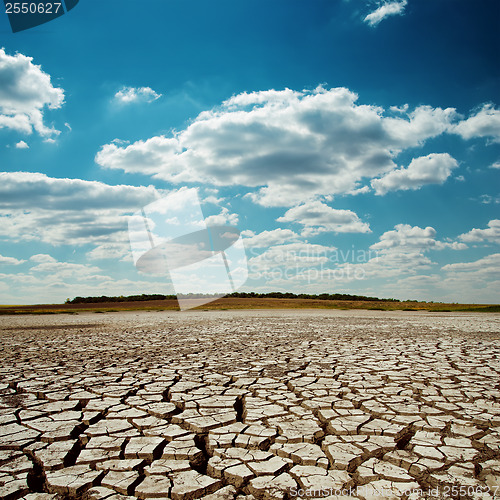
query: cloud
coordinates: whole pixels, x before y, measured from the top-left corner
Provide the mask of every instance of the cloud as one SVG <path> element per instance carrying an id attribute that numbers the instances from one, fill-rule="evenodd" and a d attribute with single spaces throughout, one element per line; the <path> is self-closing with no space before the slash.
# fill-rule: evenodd
<path id="1" fill-rule="evenodd" d="M 225 226 L 223 225 L 236 226 L 238 223 L 238 215 L 230 212 L 226 207 L 222 207 L 220 214 L 208 216 L 205 219 L 206 224 L 210 226 Z"/>
<path id="2" fill-rule="evenodd" d="M 356 279 L 362 279 L 366 280 L 375 279 L 385 280 L 396 278 L 407 275 L 417 275 L 417 273 L 430 269 L 434 263 L 430 258 L 424 255 L 422 251 L 416 250 L 412 251 L 408 249 L 402 248 L 391 252 L 381 253 L 373 252 L 374 254 L 367 262 L 353 263 L 346 263 L 338 267 L 347 271 L 343 274 L 345 282 L 352 281 Z"/>
<path id="3" fill-rule="evenodd" d="M 500 169 L 500 161 L 496 161 L 498 162 L 495 162 L 489 167 L 495 169 Z"/>
<path id="4" fill-rule="evenodd" d="M 359 217 L 353 212 L 349 210 L 342 210 L 334 209 L 320 201 L 310 201 L 290 209 L 281 217 L 276 220 L 279 222 L 292 222 L 300 224 L 304 226 L 304 236 L 309 236 L 323 232 L 346 233 L 363 233 L 370 232 L 369 225 L 360 221 Z"/>
<path id="5" fill-rule="evenodd" d="M 116 93 L 114 97 L 119 103 L 123 104 L 127 104 L 135 102 L 145 102 L 150 103 L 160 98 L 161 94 L 156 93 L 154 90 L 149 87 L 140 87 L 136 88 L 132 87 L 124 87 Z"/>
<path id="6" fill-rule="evenodd" d="M 42 274 L 50 276 L 53 281 L 61 280 L 69 278 L 87 279 L 92 278 L 101 277 L 102 270 L 98 267 L 84 264 L 57 261 L 54 259 L 53 261 L 41 262 L 31 268 L 29 272 L 36 276 Z"/>
<path id="7" fill-rule="evenodd" d="M 6 54 L 5 49 L 0 49 L 0 128 L 4 127 L 28 134 L 32 133 L 33 129 L 43 137 L 49 138 L 60 133 L 58 130 L 44 125 L 44 109 L 59 109 L 64 104 L 64 89 L 52 87 L 50 75 L 42 71 L 40 66 L 32 63 L 33 58 L 18 53 L 13 56 Z"/>
<path id="8" fill-rule="evenodd" d="M 474 275 L 475 279 L 480 279 L 486 281 L 490 281 L 494 278 L 500 281 L 500 253 L 492 254 L 475 261 L 449 264 L 442 267 L 443 271 L 457 275 L 466 276 Z"/>
<path id="9" fill-rule="evenodd" d="M 395 15 L 400 15 L 404 13 L 405 6 L 407 5 L 407 0 L 400 0 L 402 1 L 388 2 L 384 3 L 374 11 L 366 16 L 363 20 L 371 26 L 377 26 L 381 21 L 390 16 Z"/>
<path id="10" fill-rule="evenodd" d="M 487 241 L 495 243 L 500 244 L 500 219 L 489 220 L 487 229 L 477 229 L 475 228 L 470 231 L 459 236 L 459 239 L 466 242 L 480 242 Z"/>
<path id="11" fill-rule="evenodd" d="M 48 254 L 36 254 L 30 257 L 30 261 L 38 263 L 46 263 L 57 262 L 55 258 Z"/>
<path id="12" fill-rule="evenodd" d="M 98 244 L 96 247 L 86 254 L 88 259 L 93 260 L 100 260 L 109 259 L 134 262 L 131 254 L 129 241 L 124 238 L 122 241 L 112 242 L 111 243 L 105 242 Z"/>
<path id="13" fill-rule="evenodd" d="M 244 242 L 246 248 L 264 248 L 279 244 L 283 244 L 289 241 L 297 242 L 300 238 L 298 234 L 289 229 L 278 228 L 273 230 L 267 230 L 257 234 L 255 234 L 251 231 L 246 231 L 242 233 L 245 237 Z"/>
<path id="14" fill-rule="evenodd" d="M 357 105 L 358 95 L 345 88 L 318 88 L 312 91 L 270 90 L 235 95 L 217 108 L 202 112 L 187 128 L 170 137 L 158 136 L 126 146 L 114 143 L 104 145 L 95 157 L 96 162 L 104 168 L 120 169 L 132 173 L 141 173 L 174 183 L 201 183 L 219 186 L 239 185 L 259 189 L 248 194 L 254 202 L 266 206 L 292 206 L 315 196 L 354 192 L 362 180 L 377 177 L 398 168 L 393 159 L 403 150 L 421 145 L 428 139 L 446 132 L 458 115 L 453 108 L 444 109 L 421 106 L 411 111 L 385 114 L 384 109 L 373 105 Z"/>
<path id="15" fill-rule="evenodd" d="M 17 208 L 21 209 L 42 208 L 49 210 L 64 210 L 80 212 L 89 209 L 124 209 L 132 211 L 158 196 L 158 192 L 153 186 L 139 187 L 124 185 L 112 186 L 101 182 L 76 179 L 50 177 L 42 173 L 20 172 L 0 172 L 0 209 Z"/>
<path id="16" fill-rule="evenodd" d="M 451 171 L 458 166 L 457 161 L 447 153 L 431 154 L 426 156 L 413 159 L 407 168 L 402 168 L 398 170 L 393 170 L 381 178 L 372 180 L 371 185 L 375 190 L 377 195 L 385 195 L 388 191 L 401 190 L 414 190 L 418 189 L 424 185 L 433 184 L 443 184 L 451 174 Z"/>
<path id="17" fill-rule="evenodd" d="M 378 243 L 373 244 L 370 248 L 385 252 L 396 248 L 415 249 L 424 251 L 436 246 L 436 230 L 431 227 L 422 228 L 418 226 L 413 227 L 407 224 L 397 224 L 392 231 L 384 232 L 380 237 Z"/>
<path id="18" fill-rule="evenodd" d="M 325 265 L 329 262 L 329 257 L 330 253 L 336 251 L 335 247 L 330 247 L 322 245 L 299 242 L 272 246 L 268 248 L 262 253 L 251 258 L 248 261 L 251 278 L 256 279 L 263 277 L 270 279 L 278 277 L 283 277 L 285 272 L 288 276 L 292 276 L 301 269 Z"/>
<path id="19" fill-rule="evenodd" d="M 24 141 L 23 142 L 22 140 L 15 144 L 16 149 L 29 149 L 29 145 Z"/>
<path id="20" fill-rule="evenodd" d="M 328 290 L 339 291 L 339 285 L 345 289 L 345 284 L 355 280 L 365 278 L 364 273 L 360 276 L 357 271 L 355 262 L 365 262 L 377 252 L 361 252 L 353 248 L 344 252 L 334 247 L 300 242 L 272 246 L 258 256 L 256 250 L 251 252 L 254 256 L 249 260 L 250 280 L 259 283 L 259 290 L 263 286 L 275 290 L 294 291 L 298 293 L 320 293 Z"/>
<path id="21" fill-rule="evenodd" d="M 112 186 L 100 182 L 75 179 L 64 179 L 52 178 L 40 173 L 16 172 L 0 172 L 0 237 L 11 241 L 28 240 L 39 240 L 52 244 L 82 245 L 90 243 L 108 241 L 118 238 L 127 240 L 126 216 L 159 197 L 162 194 L 153 187 L 137 187 L 124 185 Z"/>
<path id="22" fill-rule="evenodd" d="M 461 250 L 467 248 L 465 244 L 456 242 L 440 241 L 436 239 L 436 230 L 431 227 L 422 228 L 418 226 L 411 226 L 407 224 L 398 224 L 391 230 L 383 233 L 380 237 L 378 242 L 370 246 L 370 251 L 356 253 L 356 259 L 344 263 L 338 266 L 337 276 L 342 277 L 341 281 L 350 282 L 361 279 L 366 280 L 380 280 L 384 282 L 391 278 L 391 284 L 394 284 L 395 280 L 405 276 L 417 276 L 420 272 L 430 270 L 435 263 L 425 254 L 433 250 L 443 250 L 447 248 L 457 250 Z M 390 288 L 388 292 L 394 296 L 395 290 Z M 379 282 L 378 288 L 383 289 L 380 284 Z M 339 272 L 344 269 L 344 274 Z"/>
<path id="23" fill-rule="evenodd" d="M 216 195 L 211 194 L 211 195 L 205 197 L 203 201 L 203 203 L 208 203 L 214 205 L 220 205 L 220 203 L 224 201 L 224 198 L 220 197 L 218 199 Z"/>
<path id="24" fill-rule="evenodd" d="M 133 144 L 124 147 L 117 143 L 116 140 L 109 144 L 103 146 L 96 156 L 96 162 L 100 165 L 112 169 L 121 169 L 129 173 L 141 173 L 151 175 L 154 177 L 161 177 L 158 173 L 169 158 L 173 158 L 182 151 L 176 138 L 167 138 L 163 136 L 157 136 L 145 141 L 138 141 Z"/>
<path id="25" fill-rule="evenodd" d="M 465 139 L 468 139 L 480 137 L 491 137 L 493 142 L 500 142 L 500 110 L 495 108 L 494 104 L 484 104 L 476 113 L 467 119 L 460 122 L 453 127 L 452 131 Z"/>
<path id="26" fill-rule="evenodd" d="M 24 260 L 20 260 L 13 257 L 9 257 L 0 255 L 0 265 L 18 265 L 23 263 L 27 261 Z"/>
<path id="27" fill-rule="evenodd" d="M 500 202 L 500 197 L 498 196 L 495 197 L 487 194 L 482 194 L 484 195 L 480 195 L 479 198 L 480 203 L 485 204 L 499 204 Z"/>
<path id="28" fill-rule="evenodd" d="M 391 252 L 395 250 L 414 251 L 424 252 L 431 249 L 440 250 L 447 248 L 458 250 L 467 249 L 466 245 L 455 242 L 443 242 L 435 239 L 437 232 L 433 227 L 422 228 L 418 226 L 411 226 L 407 224 L 399 224 L 394 227 L 394 230 L 388 231 L 381 235 L 378 243 L 373 244 L 370 248 L 385 253 Z"/>
<path id="29" fill-rule="evenodd" d="M 153 278 L 149 281 L 142 279 L 131 280 L 120 276 L 114 277 L 106 274 L 98 266 L 73 262 L 67 262 L 59 261 L 50 255 L 46 254 L 38 254 L 33 256 L 28 260 L 32 265 L 24 272 L 6 273 L 0 274 L 1 280 L 5 287 L 0 286 L 0 303 L 9 304 L 38 303 L 60 303 L 68 297 L 72 297 L 76 295 L 87 296 L 95 295 L 97 289 L 100 294 L 110 296 L 149 293 L 174 293 L 171 284 L 163 279 L 158 281 Z"/>

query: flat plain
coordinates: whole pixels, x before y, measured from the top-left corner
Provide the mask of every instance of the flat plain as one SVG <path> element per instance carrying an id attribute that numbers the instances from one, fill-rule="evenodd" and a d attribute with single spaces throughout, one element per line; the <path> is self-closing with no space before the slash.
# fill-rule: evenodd
<path id="1" fill-rule="evenodd" d="M 2 315 L 0 322 L 0 498 L 37 500 L 62 498 L 117 499 L 124 498 L 221 499 L 360 498 L 465 498 L 489 499 L 500 496 L 500 314 L 343 310 L 257 310 L 195 311 L 155 311 L 16 316 Z"/>

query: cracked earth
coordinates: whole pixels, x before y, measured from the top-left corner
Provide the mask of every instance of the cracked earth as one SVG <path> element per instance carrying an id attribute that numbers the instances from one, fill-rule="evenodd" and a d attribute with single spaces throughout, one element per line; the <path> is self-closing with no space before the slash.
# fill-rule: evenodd
<path id="1" fill-rule="evenodd" d="M 373 499 L 428 498 L 492 499 L 500 495 L 500 314 L 353 311 L 192 311 L 184 313 L 166 311 L 21 317 L 0 317 L 0 499 L 99 499 L 154 498 L 224 500 L 282 499 L 319 497 Z"/>

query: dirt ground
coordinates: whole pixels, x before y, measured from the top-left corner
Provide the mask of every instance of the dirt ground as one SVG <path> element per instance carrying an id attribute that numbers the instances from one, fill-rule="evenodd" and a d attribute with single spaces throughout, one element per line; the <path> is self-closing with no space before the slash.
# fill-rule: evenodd
<path id="1" fill-rule="evenodd" d="M 361 499 L 444 498 L 500 499 L 500 314 L 343 310 L 155 311 L 16 316 L 0 316 L 0 498 L 50 499 L 61 498 L 118 499 L 122 498 L 225 499 L 357 498 Z"/>

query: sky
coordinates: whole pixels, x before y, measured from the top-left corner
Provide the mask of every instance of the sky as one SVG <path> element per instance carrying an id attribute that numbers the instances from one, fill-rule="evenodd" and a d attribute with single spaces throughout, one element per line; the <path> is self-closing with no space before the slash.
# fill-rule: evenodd
<path id="1" fill-rule="evenodd" d="M 13 34 L 5 11 L 0 14 L 0 304 L 59 303 L 76 296 L 121 295 L 176 292 L 167 273 L 145 273 L 134 266 L 127 224 L 133 214 L 154 201 L 196 187 L 207 224 L 235 225 L 241 232 L 247 260 L 248 277 L 240 291 L 312 293 L 345 293 L 398 299 L 471 303 L 500 303 L 500 37 L 500 3 L 496 0 L 212 0 L 82 0 L 70 11 L 53 21 Z M 202 292 L 200 281 L 193 275 L 192 292 Z"/>

